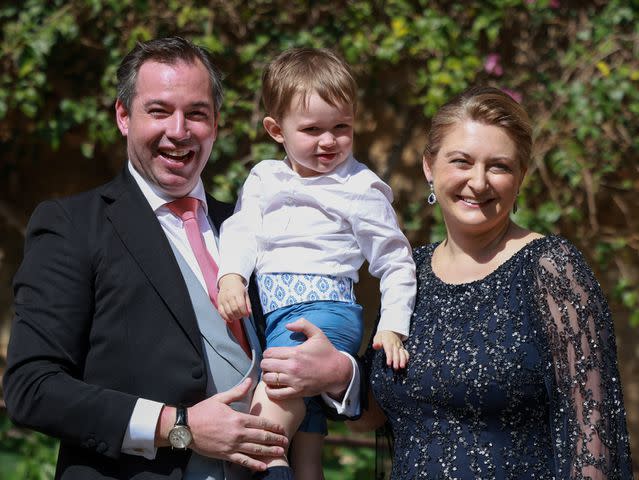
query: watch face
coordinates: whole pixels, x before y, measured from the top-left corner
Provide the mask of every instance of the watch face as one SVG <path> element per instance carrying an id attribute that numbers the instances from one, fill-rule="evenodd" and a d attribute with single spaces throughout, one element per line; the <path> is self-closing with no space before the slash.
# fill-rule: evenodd
<path id="1" fill-rule="evenodd" d="M 170 430 L 169 435 L 169 441 L 172 447 L 180 449 L 184 449 L 188 447 L 192 440 L 192 436 L 190 430 L 187 426 L 177 425 Z"/>

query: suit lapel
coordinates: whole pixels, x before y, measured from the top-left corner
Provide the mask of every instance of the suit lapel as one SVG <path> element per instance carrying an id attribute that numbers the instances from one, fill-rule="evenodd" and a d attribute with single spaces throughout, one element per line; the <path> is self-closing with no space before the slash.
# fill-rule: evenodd
<path id="1" fill-rule="evenodd" d="M 200 336 L 187 288 L 168 241 L 154 213 L 133 179 L 125 169 L 120 177 L 109 184 L 103 193 L 103 198 L 110 203 L 107 209 L 107 216 L 122 241 L 147 278 L 149 282 L 172 313 L 197 351 L 202 355 L 202 348 Z"/>
<path id="2" fill-rule="evenodd" d="M 219 235 L 220 228 L 223 221 L 233 214 L 233 205 L 226 203 L 221 202 L 215 199 L 207 194 L 206 197 L 208 209 L 208 214 L 215 228 Z"/>

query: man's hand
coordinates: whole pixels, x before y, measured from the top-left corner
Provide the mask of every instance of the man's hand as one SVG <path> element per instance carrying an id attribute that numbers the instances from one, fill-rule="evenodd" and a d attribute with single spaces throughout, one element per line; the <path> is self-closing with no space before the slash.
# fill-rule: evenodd
<path id="1" fill-rule="evenodd" d="M 217 301 L 218 303 L 218 310 L 223 319 L 228 323 L 238 320 L 251 314 L 250 300 L 242 275 L 232 273 L 227 274 L 220 278 L 218 284 L 219 288 Z"/>
<path id="2" fill-rule="evenodd" d="M 384 349 L 386 356 L 386 360 L 387 366 L 391 367 L 396 370 L 406 367 L 409 357 L 408 351 L 404 348 L 403 343 L 399 335 L 395 332 L 387 330 L 381 330 L 375 334 L 372 345 L 375 350 Z"/>
<path id="3" fill-rule="evenodd" d="M 308 338 L 303 344 L 295 347 L 271 347 L 264 352 L 261 367 L 263 371 L 262 379 L 265 383 L 268 396 L 275 400 L 301 397 L 314 396 L 324 392 L 336 399 L 340 399 L 344 394 L 351 380 L 353 373 L 352 364 L 348 357 L 338 351 L 319 328 L 303 318 L 287 325 L 287 329 L 304 334 Z"/>
<path id="4" fill-rule="evenodd" d="M 228 391 L 213 396 L 189 408 L 187 412 L 188 422 L 193 438 L 190 448 L 201 455 L 228 461 L 239 464 L 250 469 L 262 471 L 266 469 L 266 464 L 260 459 L 266 457 L 279 457 L 285 454 L 285 448 L 288 444 L 283 427 L 260 417 L 235 411 L 228 404 L 246 397 L 250 393 L 251 380 L 247 379 L 241 384 Z M 166 438 L 175 418 L 175 409 L 166 406 L 161 415 L 162 431 L 161 437 Z M 167 418 L 171 425 L 166 426 Z M 160 444 L 166 444 L 165 440 Z"/>

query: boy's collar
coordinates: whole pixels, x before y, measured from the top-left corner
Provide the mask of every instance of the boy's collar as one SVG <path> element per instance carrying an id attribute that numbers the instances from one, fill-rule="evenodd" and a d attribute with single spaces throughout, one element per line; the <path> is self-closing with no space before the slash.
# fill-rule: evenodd
<path id="1" fill-rule="evenodd" d="M 286 156 L 282 162 L 284 170 L 286 168 L 286 172 L 308 181 L 312 181 L 313 179 L 328 178 L 335 180 L 341 183 L 345 183 L 349 179 L 353 172 L 353 167 L 356 161 L 351 153 L 345 161 L 339 165 L 332 171 L 328 173 L 310 177 L 302 177 L 293 170 L 290 161 Z"/>

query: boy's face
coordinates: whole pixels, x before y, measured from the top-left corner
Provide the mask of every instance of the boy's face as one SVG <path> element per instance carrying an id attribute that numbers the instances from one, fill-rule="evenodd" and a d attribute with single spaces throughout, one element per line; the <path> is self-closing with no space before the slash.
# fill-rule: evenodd
<path id="1" fill-rule="evenodd" d="M 279 123 L 271 117 L 264 118 L 264 125 L 269 134 L 278 142 L 283 144 L 294 171 L 304 178 L 329 173 L 346 160 L 352 151 L 354 114 L 352 105 L 331 106 L 316 93 L 309 95 L 307 105 L 303 105 L 297 95 L 293 99 L 289 109 Z"/>

